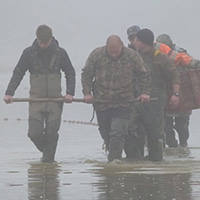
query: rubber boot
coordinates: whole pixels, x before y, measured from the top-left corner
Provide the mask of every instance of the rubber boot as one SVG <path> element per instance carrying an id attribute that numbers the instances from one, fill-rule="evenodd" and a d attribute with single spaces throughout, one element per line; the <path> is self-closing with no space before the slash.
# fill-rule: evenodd
<path id="1" fill-rule="evenodd" d="M 163 159 L 163 140 L 161 139 L 156 140 L 158 141 L 154 141 L 154 144 L 151 144 L 149 148 L 149 160 L 154 161 L 162 161 Z"/>
<path id="2" fill-rule="evenodd" d="M 144 151 L 142 148 L 142 145 L 141 145 L 138 137 L 134 135 L 127 135 L 125 138 L 124 151 L 126 155 L 127 158 L 137 159 L 141 159 L 143 157 Z M 144 144 L 143 147 L 144 149 Z"/>
<path id="3" fill-rule="evenodd" d="M 116 159 L 120 160 L 122 157 L 122 153 L 124 145 L 124 141 L 123 137 L 117 136 L 113 136 L 115 137 L 111 137 L 110 139 L 109 152 L 108 157 L 108 161 L 110 162 Z"/>
<path id="4" fill-rule="evenodd" d="M 31 118 L 29 118 L 29 125 L 28 136 L 35 145 L 38 150 L 42 152 L 43 152 L 45 138 L 45 134 L 43 124 L 41 121 Z"/>
<path id="5" fill-rule="evenodd" d="M 44 144 L 43 155 L 43 162 L 46 162 L 50 163 L 54 162 L 55 153 L 56 151 L 58 138 L 58 134 L 52 134 L 54 133 L 47 135 L 46 134 L 45 146 Z"/>

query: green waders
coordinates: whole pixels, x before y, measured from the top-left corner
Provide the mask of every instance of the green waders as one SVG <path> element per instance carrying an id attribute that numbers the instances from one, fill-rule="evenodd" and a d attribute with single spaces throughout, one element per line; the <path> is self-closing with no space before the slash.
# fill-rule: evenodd
<path id="1" fill-rule="evenodd" d="M 128 123 L 129 123 L 131 110 L 127 108 L 123 107 L 120 107 L 116 108 L 112 108 L 102 111 L 96 111 L 99 128 L 100 133 L 106 144 L 109 151 L 108 158 L 109 163 L 115 159 L 121 159 L 122 157 L 122 153 L 124 146 L 125 138 L 127 133 Z"/>
<path id="2" fill-rule="evenodd" d="M 151 95 L 150 93 L 151 98 L 157 98 L 157 101 L 151 101 L 147 103 L 141 103 L 139 102 L 134 104 L 132 110 L 130 124 L 129 122 L 128 137 L 128 148 L 130 153 L 135 153 L 138 146 L 137 138 L 135 137 L 135 133 L 142 124 L 146 132 L 147 138 L 148 147 L 149 155 L 149 159 L 153 161 L 161 161 L 163 158 L 163 149 L 164 143 L 163 145 L 164 131 L 164 111 L 166 104 L 167 99 L 166 90 L 166 83 L 161 80 L 162 72 L 158 69 L 153 66 L 151 58 L 145 62 L 150 70 L 151 74 Z"/>
<path id="3" fill-rule="evenodd" d="M 29 116 L 29 126 L 28 135 L 31 140 L 40 151 L 43 152 L 43 159 L 42 157 L 43 162 L 53 162 L 56 150 L 58 138 L 58 131 L 60 127 L 63 103 L 55 103 L 51 102 L 53 103 L 30 103 L 29 110 L 30 115 Z"/>
<path id="4" fill-rule="evenodd" d="M 53 102 L 41 103 L 37 102 L 33 103 L 33 102 L 29 104 L 29 126 L 28 135 L 31 140 L 35 145 L 43 154 L 42 162 L 53 162 L 54 160 L 57 145 L 58 137 L 58 131 L 60 127 L 62 110 L 63 108 L 63 102 Z M 54 54 L 51 58 L 49 63 L 47 66 L 43 64 L 39 58 L 35 55 L 35 61 L 34 65 L 31 70 L 30 79 L 30 97 L 37 98 L 56 98 L 61 97 L 61 75 L 60 70 L 58 66 L 59 54 Z"/>

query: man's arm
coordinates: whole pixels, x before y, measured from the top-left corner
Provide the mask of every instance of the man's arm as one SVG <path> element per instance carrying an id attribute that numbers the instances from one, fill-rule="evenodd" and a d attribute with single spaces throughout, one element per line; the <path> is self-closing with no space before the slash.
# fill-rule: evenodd
<path id="1" fill-rule="evenodd" d="M 180 82 L 180 76 L 178 71 L 172 59 L 166 57 L 166 59 L 163 65 L 162 64 L 163 69 L 163 73 L 164 73 L 167 79 L 167 82 L 171 85 L 173 94 L 172 95 L 170 98 L 169 104 L 172 108 L 176 108 L 179 104 L 179 100 Z"/>
<path id="2" fill-rule="evenodd" d="M 82 70 L 81 78 L 82 86 L 83 90 L 82 91 L 84 95 L 85 102 L 88 103 L 93 103 L 93 97 L 92 93 L 93 85 L 93 80 L 95 76 L 95 63 L 96 57 L 94 52 L 92 52 L 88 58 L 85 66 Z"/>
<path id="3" fill-rule="evenodd" d="M 171 107 L 172 108 L 176 108 L 179 104 L 180 98 L 179 93 L 180 89 L 180 85 L 179 84 L 175 84 L 171 87 L 173 88 L 173 93 L 170 99 L 169 104 Z"/>
<path id="4" fill-rule="evenodd" d="M 27 51 L 25 50 L 21 56 L 14 70 L 13 69 L 13 74 L 11 78 L 5 93 L 4 101 L 7 103 L 12 103 L 12 95 L 13 97 L 16 90 L 20 84 L 25 74 L 28 69 L 29 64 L 27 58 Z"/>
<path id="5" fill-rule="evenodd" d="M 134 60 L 135 58 L 136 68 L 135 70 L 139 84 L 140 90 L 140 96 L 137 98 L 142 102 L 146 102 L 150 101 L 150 97 L 151 83 L 150 72 L 147 68 L 145 63 L 144 62 L 142 58 L 139 54 L 136 54 Z"/>

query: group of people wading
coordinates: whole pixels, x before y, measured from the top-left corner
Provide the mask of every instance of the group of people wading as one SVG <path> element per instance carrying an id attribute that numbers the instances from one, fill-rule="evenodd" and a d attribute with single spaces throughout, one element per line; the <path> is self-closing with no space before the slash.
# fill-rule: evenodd
<path id="1" fill-rule="evenodd" d="M 191 111 L 184 113 L 176 113 L 176 115 L 166 115 L 166 105 L 170 106 L 172 109 L 178 107 L 180 100 L 180 78 L 177 66 L 192 67 L 199 67 L 199 61 L 192 58 L 184 52 L 178 52 L 174 50 L 174 46 L 168 46 L 167 42 L 171 40 L 169 36 L 164 34 L 159 37 L 161 41 L 154 42 L 154 33 L 149 29 L 142 29 L 138 26 L 132 26 L 127 30 L 128 38 L 131 44 L 126 48 L 118 35 L 111 35 L 107 38 L 105 46 L 99 47 L 93 50 L 89 56 L 81 73 L 82 89 L 85 102 L 93 105 L 95 110 L 100 134 L 108 151 L 108 162 L 121 159 L 123 150 L 128 158 L 133 159 L 144 159 L 144 146 L 147 142 L 148 150 L 148 155 L 145 157 L 151 161 L 163 161 L 163 149 L 166 143 L 170 147 L 175 147 L 179 145 L 175 136 L 173 121 L 175 117 L 175 127 L 178 132 L 181 146 L 187 146 L 189 118 Z M 51 28 L 45 25 L 40 25 L 36 31 L 36 38 L 31 46 L 24 50 L 14 70 L 6 91 L 4 99 L 5 103 L 12 103 L 14 94 L 26 72 L 29 71 L 30 75 L 30 97 L 36 98 L 58 98 L 62 97 L 61 90 L 61 72 L 64 72 L 66 80 L 66 93 L 62 102 L 29 102 L 29 121 L 28 136 L 42 154 L 42 161 L 50 163 L 55 161 L 55 154 L 59 135 L 58 134 L 60 126 L 63 107 L 63 102 L 67 103 L 72 103 L 75 92 L 75 70 L 66 51 L 60 47 L 58 41 L 54 38 Z M 170 88 L 171 94 L 167 93 L 167 88 Z"/>

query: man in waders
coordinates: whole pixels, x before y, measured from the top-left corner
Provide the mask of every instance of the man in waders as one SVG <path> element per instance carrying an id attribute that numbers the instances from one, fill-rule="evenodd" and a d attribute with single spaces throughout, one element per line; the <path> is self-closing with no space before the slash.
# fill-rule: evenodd
<path id="1" fill-rule="evenodd" d="M 180 112 L 171 110 L 170 111 L 166 111 L 165 124 L 165 128 L 166 144 L 170 147 L 177 147 L 178 145 L 178 140 L 177 142 L 175 131 L 178 133 L 179 145 L 182 147 L 187 147 L 187 141 L 189 137 L 189 126 L 190 116 L 192 112 L 191 110 L 184 111 Z M 199 60 L 195 59 L 189 55 L 188 55 L 186 50 L 182 48 L 176 46 L 172 41 L 169 35 L 165 34 L 160 34 L 156 39 L 157 43 L 162 43 L 166 45 L 171 48 L 171 51 L 167 54 L 175 60 L 177 68 L 180 73 L 184 71 L 188 71 L 188 69 L 196 69 L 200 67 L 200 63 Z M 175 59 L 178 58 L 180 59 Z"/>
<path id="2" fill-rule="evenodd" d="M 107 39 L 106 46 L 97 48 L 89 55 L 82 73 L 82 83 L 84 98 L 86 103 L 93 103 L 96 112 L 99 129 L 101 136 L 104 141 L 109 152 L 108 157 L 108 161 L 110 162 L 116 159 L 121 159 L 128 125 L 130 119 L 131 109 L 133 102 L 136 97 L 135 92 L 135 82 L 137 77 L 141 90 L 138 100 L 144 103 L 150 100 L 149 94 L 150 92 L 150 78 L 149 73 L 140 55 L 135 51 L 129 48 L 123 46 L 123 44 L 119 36 L 116 35 L 112 35 Z"/>
<path id="3" fill-rule="evenodd" d="M 70 103 L 72 102 L 75 89 L 75 71 L 67 53 L 63 48 L 59 47 L 58 41 L 53 36 L 51 28 L 45 25 L 40 25 L 36 31 L 36 38 L 31 46 L 25 49 L 18 63 L 13 72 L 13 74 L 7 88 L 4 99 L 5 103 L 12 103 L 12 98 L 23 77 L 28 70 L 30 73 L 30 98 L 57 98 L 62 97 L 61 92 L 61 71 L 64 72 L 66 80 L 66 94 L 64 97 L 64 103 Z M 63 108 L 63 102 L 29 102 L 29 125 L 28 136 L 39 150 L 43 153 L 42 162 L 54 162 L 54 158 L 56 150 L 58 138 L 58 131 L 60 127 L 62 110 Z"/>
<path id="4" fill-rule="evenodd" d="M 129 141 L 129 137 L 126 141 L 125 139 L 124 150 L 124 151 L 126 155 L 126 158 L 135 159 L 140 159 L 144 157 L 144 148 L 146 141 L 146 135 L 144 127 L 142 123 L 141 122 L 136 131 L 134 128 L 134 124 L 132 124 L 132 120 L 129 124 L 128 129 L 133 129 L 134 129 L 134 133 L 135 137 L 132 137 L 132 141 Z M 135 47 L 134 42 L 137 32 L 141 30 L 139 26 L 137 25 L 133 25 L 127 29 L 127 33 L 128 39 L 130 43 L 128 45 L 129 48 L 136 50 Z M 140 94 L 140 90 L 139 85 L 138 83 L 135 87 L 136 87 L 136 95 Z M 136 147 L 133 150 L 132 146 Z M 134 146 L 133 144 L 134 142 Z M 133 128 L 132 127 L 133 125 Z"/>
<path id="5" fill-rule="evenodd" d="M 145 129 L 147 135 L 148 149 L 149 153 L 148 158 L 152 161 L 163 161 L 163 145 L 164 123 L 164 114 L 165 108 L 167 101 L 166 86 L 168 83 L 172 87 L 173 93 L 169 100 L 169 104 L 173 107 L 177 107 L 179 103 L 179 96 L 176 94 L 179 92 L 180 84 L 179 74 L 172 60 L 168 56 L 163 54 L 158 50 L 154 49 L 154 36 L 152 31 L 148 29 L 142 29 L 136 34 L 135 43 L 135 47 L 137 51 L 141 54 L 144 61 L 150 71 L 151 79 L 151 92 L 150 94 L 151 98 L 157 98 L 157 101 L 152 101 L 146 104 L 142 104 L 138 103 L 134 105 L 135 108 L 131 114 L 131 119 L 132 123 L 135 127 L 129 130 L 129 142 L 134 141 L 135 135 L 134 129 L 136 131 L 141 122 Z M 134 148 L 134 142 L 133 145 L 129 144 L 129 148 Z"/>

